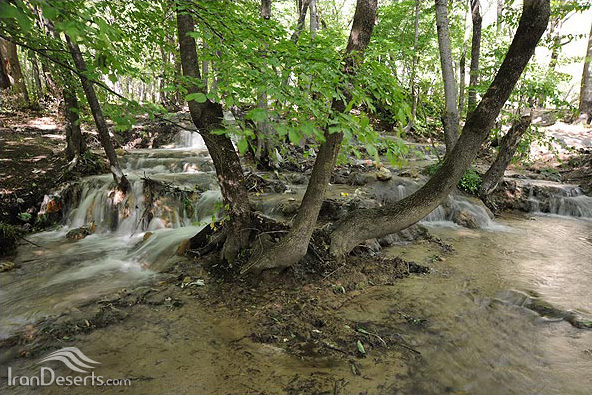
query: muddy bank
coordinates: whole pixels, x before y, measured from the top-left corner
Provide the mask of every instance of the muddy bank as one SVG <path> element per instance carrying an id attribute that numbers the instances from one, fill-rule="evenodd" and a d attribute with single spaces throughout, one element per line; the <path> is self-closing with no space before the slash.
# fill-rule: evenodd
<path id="1" fill-rule="evenodd" d="M 375 390 L 391 380 L 394 366 L 403 375 L 407 360 L 421 355 L 406 343 L 402 334 L 406 325 L 414 325 L 411 316 L 394 324 L 380 319 L 356 320 L 343 312 L 375 298 L 380 299 L 397 280 L 412 275 L 422 275 L 430 270 L 425 266 L 395 258 L 352 257 L 345 263 L 327 272 L 307 273 L 288 271 L 265 274 L 264 278 L 241 278 L 228 281 L 217 276 L 215 256 L 196 260 L 179 257 L 169 259 L 167 269 L 153 282 L 118 292 L 69 310 L 60 316 L 27 326 L 25 331 L 1 342 L 0 365 L 29 370 L 42 355 L 65 346 L 77 346 L 103 363 L 102 375 L 133 380 L 132 392 L 177 388 L 181 393 L 202 392 L 257 392 L 264 388 L 269 392 L 305 393 L 345 393 L 368 390 L 370 379 Z M 441 248 L 436 241 L 424 240 L 423 243 L 434 243 L 436 249 Z"/>

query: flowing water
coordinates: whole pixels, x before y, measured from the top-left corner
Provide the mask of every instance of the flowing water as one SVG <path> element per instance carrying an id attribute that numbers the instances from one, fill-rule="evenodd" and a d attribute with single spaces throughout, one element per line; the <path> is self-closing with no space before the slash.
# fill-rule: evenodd
<path id="1" fill-rule="evenodd" d="M 34 244 L 23 244 L 13 262 L 22 268 L 0 275 L 0 339 L 10 336 L 25 326 L 49 315 L 59 315 L 84 302 L 96 299 L 106 293 L 154 279 L 172 255 L 180 241 L 192 237 L 199 229 L 199 219 L 211 217 L 220 198 L 215 182 L 213 166 L 201 139 L 196 133 L 187 132 L 179 136 L 176 148 L 149 150 L 136 150 L 122 157 L 122 165 L 132 184 L 131 192 L 123 199 L 114 189 L 111 174 L 87 177 L 80 182 L 78 195 L 66 210 L 66 224 L 58 230 L 39 233 L 27 237 Z M 174 193 L 161 193 L 156 201 L 146 202 L 146 178 L 177 187 Z M 70 240 L 65 237 L 68 231 L 87 225 L 92 222 L 96 225 L 96 233 L 81 240 Z M 192 201 L 188 200 L 196 188 L 207 191 Z M 153 234 L 143 241 L 147 230 Z M 145 216 L 149 205 L 151 216 Z"/>
<path id="2" fill-rule="evenodd" d="M 124 328 L 106 328 L 98 343 L 85 345 L 92 356 L 106 349 L 100 359 L 108 369 L 132 369 L 135 376 L 154 375 L 154 367 L 142 361 L 170 354 L 160 381 L 146 384 L 146 390 L 189 379 L 186 366 L 202 367 L 207 375 L 212 365 L 226 374 L 228 368 L 238 383 L 246 377 L 273 376 L 275 371 L 340 375 L 353 382 L 349 388 L 381 393 L 426 393 L 539 394 L 586 394 L 592 386 L 592 331 L 573 327 L 559 312 L 573 312 L 584 317 L 592 317 L 592 220 L 577 217 L 592 217 L 590 199 L 573 187 L 558 186 L 556 194 L 542 196 L 539 189 L 531 188 L 531 210 L 556 214 L 513 216 L 493 221 L 486 208 L 462 194 L 454 194 L 423 221 L 433 233 L 456 248 L 442 263 L 434 258 L 442 253 L 434 243 L 415 243 L 389 247 L 383 253 L 432 265 L 432 274 L 406 278 L 389 287 L 380 287 L 345 304 L 340 313 L 353 322 L 393 322 L 400 327 L 405 343 L 421 353 L 403 372 L 400 365 L 364 363 L 364 378 L 351 379 L 348 364 L 308 364 L 261 345 L 247 343 L 248 358 L 244 360 L 221 354 L 235 352 L 215 333 L 227 331 L 231 343 L 244 338 L 241 323 L 216 323 L 200 309 L 169 319 L 174 327 L 146 329 L 132 339 L 111 335 L 110 330 L 125 336 Z M 200 229 L 200 220 L 210 218 L 220 203 L 212 164 L 198 135 L 186 132 L 177 140 L 177 148 L 133 151 L 124 156 L 122 164 L 134 188 L 125 198 L 114 193 L 110 174 L 82 179 L 75 202 L 68 209 L 64 228 L 29 236 L 29 240 L 40 246 L 22 245 L 14 261 L 22 268 L 0 275 L 0 340 L 45 316 L 62 314 L 109 292 L 156 279 L 180 241 L 191 237 Z M 370 196 L 382 203 L 402 198 L 417 189 L 419 184 L 396 178 L 369 191 Z M 147 202 L 146 178 L 176 187 L 174 194 L 160 193 L 155 201 Z M 184 334 L 175 347 L 149 348 L 160 338 L 156 330 Z M 66 240 L 66 232 L 92 222 L 96 223 L 96 233 L 81 240 Z M 532 308 L 526 301 L 541 301 L 555 308 L 548 314 Z M 457 226 L 459 215 L 471 217 L 478 230 Z M 186 347 L 212 356 L 197 363 L 193 354 L 183 357 Z M 270 214 L 279 203 L 292 195 L 270 197 Z M 304 188 L 291 186 L 299 198 Z M 244 366 L 252 364 L 255 368 L 245 374 Z M 234 388 L 223 380 L 219 388 Z M 333 193 L 342 194 L 341 187 L 333 186 Z M 130 330 L 134 334 L 138 331 L 132 319 Z M 151 217 L 145 214 L 149 205 L 153 208 Z M 128 358 L 123 366 L 119 358 Z"/>
<path id="3" fill-rule="evenodd" d="M 393 310 L 417 319 L 417 325 L 408 325 L 404 339 L 422 354 L 413 370 L 412 381 L 405 386 L 405 392 L 412 393 L 551 394 L 588 394 L 592 386 L 592 331 L 575 328 L 552 312 L 542 315 L 530 309 L 524 301 L 529 298 L 546 302 L 561 311 L 571 311 L 592 319 L 592 221 L 544 216 L 526 217 L 521 216 L 499 220 L 506 230 L 495 232 L 462 228 L 431 228 L 432 232 L 453 245 L 456 251 L 441 262 L 432 264 L 432 274 L 420 277 L 411 277 L 398 282 L 386 303 Z M 391 247 L 386 253 L 423 263 L 431 260 L 438 250 L 428 243 L 411 246 Z"/>

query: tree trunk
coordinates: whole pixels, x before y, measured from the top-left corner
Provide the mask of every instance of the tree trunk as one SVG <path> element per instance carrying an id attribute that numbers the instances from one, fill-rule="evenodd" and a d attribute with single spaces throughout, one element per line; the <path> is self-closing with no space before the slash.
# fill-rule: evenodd
<path id="1" fill-rule="evenodd" d="M 479 0 L 471 0 L 471 10 L 473 26 L 472 29 L 471 57 L 470 70 L 470 77 L 468 95 L 468 110 L 469 112 L 474 110 L 477 103 L 476 93 L 476 88 L 479 78 L 479 69 L 480 47 L 481 41 L 482 19 L 479 8 L 480 8 L 480 4 Z"/>
<path id="2" fill-rule="evenodd" d="M 452 150 L 456 142 L 458 137 L 459 117 L 457 103 L 457 92 L 452 59 L 448 19 L 447 4 L 448 0 L 436 0 L 436 19 L 438 38 L 442 75 L 444 83 L 445 103 L 445 109 L 442 116 L 442 120 L 444 131 L 444 139 L 446 147 L 447 156 Z"/>
<path id="3" fill-rule="evenodd" d="M 223 258 L 232 265 L 241 250 L 249 245 L 251 214 L 248 195 L 240 160 L 229 137 L 225 135 L 213 134 L 212 131 L 222 129 L 223 113 L 222 106 L 218 103 L 213 103 L 208 99 L 203 103 L 199 103 L 194 100 L 188 102 L 190 114 L 194 123 L 202 137 L 212 158 L 229 220 L 225 227 L 229 231 L 222 252 Z M 182 71 L 184 76 L 200 81 L 199 62 L 197 56 L 195 39 L 187 34 L 194 30 L 194 22 L 192 16 L 177 9 L 177 25 L 180 49 Z M 203 87 L 193 83 L 187 86 L 188 94 L 197 93 L 205 93 Z"/>
<path id="4" fill-rule="evenodd" d="M 343 133 L 331 133 L 325 131 L 325 141 L 321 144 L 306 191 L 292 227 L 286 236 L 261 256 L 253 258 L 243 270 L 243 272 L 250 270 L 260 271 L 265 269 L 291 266 L 295 264 L 306 254 L 309 242 L 313 232 L 343 137 Z M 345 74 L 352 76 L 356 74 L 356 68 L 363 59 L 364 53 L 369 43 L 375 23 L 377 0 L 358 0 L 357 3 L 348 44 L 345 51 L 344 68 Z M 351 93 L 347 87 L 340 90 L 345 99 L 333 99 L 332 108 L 334 113 L 345 113 L 346 105 L 351 99 Z"/>
<path id="5" fill-rule="evenodd" d="M 8 63 L 7 65 L 8 60 L 5 58 L 2 50 L 0 45 L 0 89 L 6 89 L 11 87 L 11 84 L 10 79 L 8 73 Z"/>
<path id="6" fill-rule="evenodd" d="M 455 186 L 470 165 L 482 143 L 487 137 L 501 109 L 509 97 L 520 76 L 533 54 L 537 44 L 545 29 L 549 20 L 550 8 L 550 0 L 525 0 L 522 15 L 514 38 L 494 80 L 477 107 L 468 117 L 458 142 L 444 161 L 441 167 L 425 185 L 413 194 L 397 202 L 376 208 L 355 211 L 339 222 L 331 237 L 331 252 L 335 257 L 346 254 L 362 241 L 395 233 L 408 227 L 424 218 L 440 204 Z"/>
<path id="7" fill-rule="evenodd" d="M 271 0 L 261 0 L 261 15 L 263 19 L 270 19 L 271 17 Z"/>
<path id="8" fill-rule="evenodd" d="M 121 169 L 110 137 L 108 128 L 102 112 L 102 110 L 94 89 L 93 83 L 84 76 L 87 70 L 85 61 L 77 43 L 71 39 L 68 35 L 65 35 L 68 46 L 76 68 L 81 74 L 80 78 L 84 92 L 86 97 L 99 134 L 99 139 L 103 147 L 110 165 L 110 169 L 117 185 L 124 193 L 128 191 L 130 187 L 129 182 Z"/>
<path id="9" fill-rule="evenodd" d="M 587 50 L 583 68 L 581 87 L 580 93 L 579 110 L 581 116 L 585 115 L 589 123 L 592 118 L 592 26 L 590 32 L 588 39 Z"/>
<path id="10" fill-rule="evenodd" d="M 41 63 L 45 84 L 52 97 L 57 98 L 59 98 L 60 94 L 60 90 L 57 83 L 56 82 L 52 75 L 51 71 L 48 66 L 46 62 L 42 61 Z"/>
<path id="11" fill-rule="evenodd" d="M 209 81 L 209 61 L 207 60 L 202 60 L 202 81 L 204 88 L 206 92 L 208 91 Z M 206 42 L 202 42 L 202 48 L 204 52 L 208 49 L 208 46 Z"/>
<path id="12" fill-rule="evenodd" d="M 406 128 L 405 127 L 406 131 L 410 130 L 413 128 L 416 118 L 418 102 L 418 90 L 416 78 L 417 76 L 417 66 L 419 62 L 418 48 L 419 32 L 420 3 L 420 0 L 415 0 L 414 27 L 414 46 L 413 44 L 414 52 L 412 61 L 411 76 L 411 93 L 412 99 L 411 118 Z"/>
<path id="13" fill-rule="evenodd" d="M 36 91 L 36 97 L 38 103 L 44 96 L 43 87 L 40 76 L 40 72 L 38 63 L 36 57 L 35 53 L 33 51 L 29 51 L 29 58 L 31 63 L 33 74 Z"/>
<path id="14" fill-rule="evenodd" d="M 306 16 L 311 0 L 302 0 L 300 4 L 299 15 L 296 28 L 291 37 L 291 40 L 295 43 L 297 43 L 300 35 L 304 27 L 305 20 Z"/>
<path id="15" fill-rule="evenodd" d="M 317 1 L 315 0 L 311 0 L 310 3 L 310 13 L 309 11 L 310 19 L 310 28 L 311 38 L 314 38 L 318 29 L 318 20 L 317 5 Z"/>
<path id="16" fill-rule="evenodd" d="M 523 116 L 513 122 L 511 127 L 507 133 L 502 139 L 500 143 L 498 154 L 496 158 L 482 179 L 482 184 L 479 192 L 482 199 L 486 199 L 488 195 L 492 193 L 504 176 L 504 172 L 514 156 L 521 138 L 531 124 L 532 118 L 530 112 L 527 116 Z"/>
<path id="17" fill-rule="evenodd" d="M 65 151 L 66 157 L 71 163 L 71 168 L 75 167 L 81 155 L 83 155 L 86 150 L 86 144 L 83 136 L 81 132 L 79 117 L 79 105 L 75 91 L 67 85 L 63 90 L 64 106 L 64 110 L 66 121 L 66 141 L 67 145 Z"/>
<path id="18" fill-rule="evenodd" d="M 2 57 L 5 61 L 4 65 L 6 73 L 9 78 L 11 86 L 16 94 L 18 94 L 22 99 L 25 105 L 29 105 L 29 96 L 18 57 L 17 48 L 16 44 L 14 43 L 0 38 L 0 51 L 2 51 Z"/>
<path id="19" fill-rule="evenodd" d="M 263 87 L 259 92 L 258 97 L 257 107 L 265 112 L 265 119 L 256 123 L 256 131 L 255 129 L 256 141 L 255 160 L 258 167 L 267 170 L 276 168 L 277 164 L 277 159 L 275 156 L 274 148 L 271 143 L 271 139 L 272 129 L 267 116 L 268 110 L 268 98 L 266 90 L 267 87 Z M 261 15 L 263 19 L 267 20 L 271 18 L 271 0 L 261 0 Z M 266 43 L 260 51 L 262 59 L 266 56 L 267 45 Z"/>
<path id="20" fill-rule="evenodd" d="M 467 46 L 463 45 L 463 49 L 460 60 L 459 65 L 459 82 L 458 105 L 458 110 L 459 117 L 462 115 L 464 107 L 465 88 L 466 72 L 466 47 Z"/>
<path id="21" fill-rule="evenodd" d="M 502 27 L 502 21 L 504 5 L 504 0 L 497 0 L 496 17 L 496 31 L 498 36 L 500 35 Z"/>

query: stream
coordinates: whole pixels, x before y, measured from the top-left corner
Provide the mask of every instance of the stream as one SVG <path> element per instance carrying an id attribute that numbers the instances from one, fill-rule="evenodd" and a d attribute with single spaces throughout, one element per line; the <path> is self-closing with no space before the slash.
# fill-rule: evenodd
<path id="1" fill-rule="evenodd" d="M 454 195 L 449 198 L 448 209 L 439 208 L 422 222 L 432 234 L 451 244 L 455 250 L 442 261 L 432 259 L 439 254 L 435 245 L 428 243 L 408 243 L 387 247 L 382 253 L 432 266 L 431 274 L 401 279 L 393 286 L 380 286 L 344 305 L 340 314 L 352 321 L 393 321 L 405 327 L 404 341 L 422 354 L 410 362 L 406 372 L 390 371 L 388 365 L 366 363 L 364 374 L 369 380 L 352 383 L 348 389 L 385 393 L 442 393 L 525 394 L 589 393 L 592 386 L 592 331 L 575 327 L 557 314 L 542 314 L 530 308 L 529 301 L 540 300 L 560 310 L 592 318 L 592 200 L 571 187 L 567 193 L 558 193 L 547 214 L 506 215 L 493 221 L 483 208 L 465 197 Z M 67 210 L 67 220 L 62 228 L 29 236 L 29 240 L 38 245 L 22 244 L 14 261 L 21 268 L 0 274 L 0 340 L 11 336 L 45 317 L 63 314 L 113 291 L 157 280 L 180 242 L 193 236 L 212 216 L 220 202 L 213 166 L 199 137 L 194 134 L 183 134 L 174 147 L 134 151 L 123 156 L 123 166 L 134 188 L 119 211 L 111 209 L 117 197 L 111 192 L 111 175 L 92 176 L 81 180 L 77 199 Z M 145 217 L 147 204 L 143 177 L 166 183 L 188 193 L 181 198 L 162 195 L 153 216 Z M 312 367 L 280 354 L 266 355 L 258 373 L 264 375 L 279 371 L 310 372 Z M 379 200 L 400 199 L 418 186 L 396 178 L 374 195 Z M 303 186 L 290 185 L 293 195 L 277 195 L 268 199 L 267 214 L 272 215 L 280 200 L 300 198 L 304 190 Z M 449 221 L 459 211 L 470 212 L 481 229 L 468 229 Z M 95 222 L 97 232 L 81 240 L 66 239 L 67 231 Z M 102 337 L 101 349 L 117 349 L 135 346 L 118 338 Z M 230 352 L 203 333 L 201 341 L 211 354 Z M 150 359 L 153 351 L 142 348 L 142 352 L 130 351 L 130 363 Z M 201 323 L 196 328 L 211 326 L 215 318 L 201 317 L 194 311 L 188 315 Z M 167 380 L 180 380 L 181 371 L 173 374 L 164 373 L 157 387 L 166 388 Z M 349 369 L 313 366 L 315 370 L 346 375 Z M 177 355 L 167 370 L 181 369 L 174 363 L 193 363 Z M 103 355 L 101 361 L 107 366 L 121 357 Z M 534 212 L 541 210 L 535 193 L 530 196 Z M 142 376 L 141 362 L 130 375 Z M 332 186 L 333 193 L 338 195 L 348 188 Z M 231 331 L 241 331 L 233 324 L 227 324 Z M 193 200 L 186 199 L 193 193 L 200 197 Z"/>

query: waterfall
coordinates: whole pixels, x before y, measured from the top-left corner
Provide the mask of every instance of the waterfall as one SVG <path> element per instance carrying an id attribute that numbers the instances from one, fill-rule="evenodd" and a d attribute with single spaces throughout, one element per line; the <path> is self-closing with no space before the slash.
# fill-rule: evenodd
<path id="1" fill-rule="evenodd" d="M 438 207 L 425 217 L 421 222 L 425 223 L 447 225 L 457 224 L 465 227 L 491 229 L 496 227 L 493 221 L 493 215 L 479 199 L 468 196 L 460 192 L 456 191 L 448 196 Z M 420 188 L 422 184 L 403 177 L 394 177 L 387 183 L 376 183 L 370 189 L 370 195 L 382 204 L 387 204 L 395 202 L 413 193 Z"/>
<path id="2" fill-rule="evenodd" d="M 528 190 L 528 211 L 535 213 L 545 213 L 563 216 L 587 218 L 592 218 L 592 197 L 586 196 L 578 186 L 572 185 L 564 185 L 558 183 L 529 180 L 525 185 Z"/>

